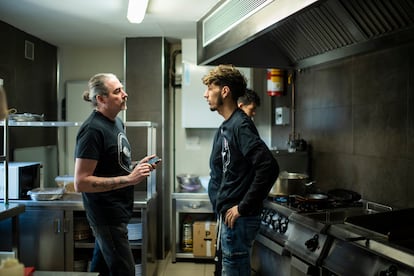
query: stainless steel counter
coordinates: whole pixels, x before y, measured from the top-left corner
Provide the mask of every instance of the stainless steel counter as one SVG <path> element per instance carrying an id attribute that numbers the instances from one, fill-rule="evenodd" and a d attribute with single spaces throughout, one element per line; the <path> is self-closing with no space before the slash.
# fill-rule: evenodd
<path id="1" fill-rule="evenodd" d="M 19 256 L 19 247 L 20 239 L 18 234 L 19 224 L 18 215 L 24 212 L 25 210 L 25 206 L 21 204 L 11 203 L 3 204 L 5 203 L 0 203 L 0 221 L 2 220 L 11 218 L 12 244 L 12 251 L 16 253 L 15 254 L 18 258 Z"/>
<path id="2" fill-rule="evenodd" d="M 201 200 L 208 200 L 209 202 L 209 198 L 207 193 L 172 193 L 172 198 L 179 200 L 180 199 L 184 199 Z"/>
<path id="3" fill-rule="evenodd" d="M 12 203 L 6 204 L 2 203 L 1 205 L 0 203 L 0 220 L 6 219 L 8 218 L 12 218 L 24 212 L 25 208 L 25 206 L 21 204 Z"/>
<path id="4" fill-rule="evenodd" d="M 9 200 L 9 206 L 22 206 L 24 212 L 24 207 L 27 206 L 34 207 L 39 206 L 51 208 L 67 209 L 80 210 L 84 210 L 81 193 L 65 193 L 62 198 L 55 200 L 36 201 L 34 200 Z M 149 199 L 146 192 L 134 192 L 134 209 L 145 208 L 147 205 Z M 0 206 L 5 206 L 4 203 Z M 8 210 L 9 213 L 13 210 Z M 0 203 L 3 203 L 1 200 Z M 1 219 L 1 213 L 0 216 Z"/>

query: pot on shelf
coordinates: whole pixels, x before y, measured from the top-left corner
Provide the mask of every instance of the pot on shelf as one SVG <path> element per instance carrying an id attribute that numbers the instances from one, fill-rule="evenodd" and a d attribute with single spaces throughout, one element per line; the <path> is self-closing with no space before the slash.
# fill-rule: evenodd
<path id="1" fill-rule="evenodd" d="M 301 195 L 305 195 L 307 191 L 307 187 L 313 184 L 315 182 L 308 182 L 309 178 L 308 174 L 294 173 L 290 173 L 285 171 L 281 171 L 277 179 L 269 193 L 269 196 L 278 196 Z"/>

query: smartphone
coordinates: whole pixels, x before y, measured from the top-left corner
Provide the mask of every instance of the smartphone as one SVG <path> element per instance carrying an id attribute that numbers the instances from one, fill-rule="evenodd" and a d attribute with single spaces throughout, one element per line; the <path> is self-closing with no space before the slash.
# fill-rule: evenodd
<path id="1" fill-rule="evenodd" d="M 149 160 L 148 159 L 148 163 L 152 165 L 152 164 L 156 164 L 160 162 L 162 160 L 157 156 L 154 157 Z"/>

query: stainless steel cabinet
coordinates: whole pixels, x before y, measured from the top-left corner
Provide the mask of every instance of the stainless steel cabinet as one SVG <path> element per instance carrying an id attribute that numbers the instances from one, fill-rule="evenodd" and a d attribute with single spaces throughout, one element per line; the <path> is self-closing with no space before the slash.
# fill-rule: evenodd
<path id="1" fill-rule="evenodd" d="M 19 238 L 19 260 L 26 266 L 33 266 L 38 270 L 46 270 L 61 271 L 65 270 L 66 256 L 66 238 L 74 236 L 70 226 L 70 219 L 65 217 L 65 211 L 60 209 L 53 209 L 26 207 L 26 211 L 19 215 L 19 219 L 18 228 L 20 233 Z M 4 241 L 10 240 L 13 234 L 8 231 L 10 221 L 5 220 L 0 223 L 0 231 L 2 238 L 0 244 L 0 249 L 5 251 L 10 250 L 10 244 Z"/>
<path id="2" fill-rule="evenodd" d="M 210 220 L 214 220 L 214 215 L 210 201 L 206 193 L 173 193 L 172 198 L 172 216 L 173 214 L 172 223 L 172 262 L 176 262 L 177 258 L 183 259 L 186 258 L 194 258 L 193 252 L 184 252 L 181 245 L 183 233 L 182 225 L 184 221 L 189 220 L 192 222 L 199 220 L 203 221 Z M 213 257 L 204 257 L 210 259 Z"/>
<path id="3" fill-rule="evenodd" d="M 50 270 L 54 271 L 65 270 L 65 235 L 72 236 L 72 231 L 70 225 L 70 221 L 65 218 L 65 213 L 63 210 L 55 209 L 33 208 L 27 208 L 25 212 L 21 214 L 19 218 L 20 227 L 20 260 L 27 266 L 34 266 L 38 270 Z"/>

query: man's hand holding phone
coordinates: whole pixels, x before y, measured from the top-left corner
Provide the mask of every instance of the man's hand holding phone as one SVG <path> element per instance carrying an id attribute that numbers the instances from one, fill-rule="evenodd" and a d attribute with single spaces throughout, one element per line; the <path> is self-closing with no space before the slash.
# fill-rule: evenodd
<path id="1" fill-rule="evenodd" d="M 154 157 L 148 160 L 148 163 L 151 165 L 155 165 L 162 161 L 162 159 L 157 156 Z"/>

